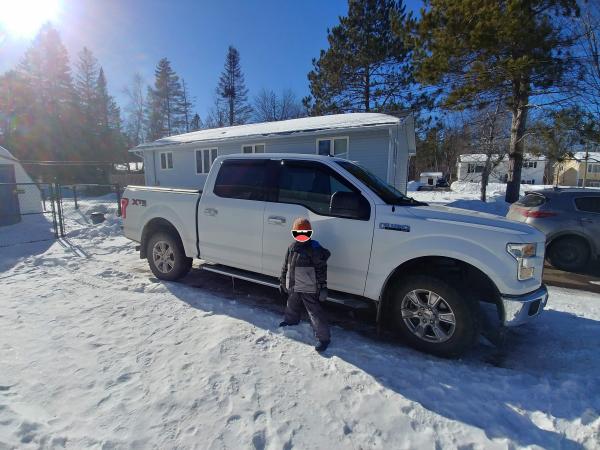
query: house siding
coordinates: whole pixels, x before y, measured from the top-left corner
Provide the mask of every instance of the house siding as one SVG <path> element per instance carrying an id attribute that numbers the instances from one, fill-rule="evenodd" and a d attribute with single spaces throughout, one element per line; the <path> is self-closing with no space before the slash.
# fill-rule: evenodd
<path id="1" fill-rule="evenodd" d="M 202 188 L 206 180 L 207 174 L 196 174 L 195 150 L 217 147 L 219 156 L 242 153 L 242 145 L 265 144 L 265 153 L 317 154 L 317 139 L 348 137 L 348 159 L 359 163 L 384 180 L 386 180 L 404 192 L 406 188 L 406 176 L 408 152 L 405 136 L 398 136 L 397 148 L 396 177 L 391 169 L 388 171 L 390 156 L 394 149 L 394 143 L 390 140 L 396 138 L 395 128 L 382 127 L 375 129 L 364 129 L 313 133 L 304 135 L 257 137 L 216 142 L 189 143 L 152 149 L 143 150 L 147 184 L 173 187 Z M 173 169 L 160 169 L 160 153 L 171 151 L 173 155 Z"/>

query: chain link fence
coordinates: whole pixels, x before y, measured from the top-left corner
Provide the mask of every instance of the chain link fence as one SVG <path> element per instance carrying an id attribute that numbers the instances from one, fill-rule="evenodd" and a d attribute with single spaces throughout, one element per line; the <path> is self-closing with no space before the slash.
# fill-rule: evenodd
<path id="1" fill-rule="evenodd" d="M 102 222 L 109 217 L 121 216 L 121 207 L 120 203 L 122 191 L 121 185 L 115 184 L 71 184 L 69 185 L 59 185 L 59 202 L 60 216 L 62 219 L 62 235 L 67 235 L 75 230 Z"/>

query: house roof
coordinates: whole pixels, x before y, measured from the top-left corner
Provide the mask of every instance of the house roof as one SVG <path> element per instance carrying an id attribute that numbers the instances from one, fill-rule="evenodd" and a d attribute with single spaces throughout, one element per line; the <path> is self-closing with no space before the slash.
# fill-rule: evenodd
<path id="1" fill-rule="evenodd" d="M 1 146 L 0 147 L 0 159 L 10 160 L 14 162 L 18 162 L 18 159 L 13 156 L 7 149 Z"/>
<path id="2" fill-rule="evenodd" d="M 589 152 L 588 155 L 588 162 L 600 162 L 600 152 Z M 574 159 L 575 159 L 582 162 L 585 161 L 586 157 L 586 152 L 575 152 L 573 155 Z"/>
<path id="3" fill-rule="evenodd" d="M 485 154 L 462 154 L 458 157 L 460 162 L 485 162 L 487 155 Z M 534 161 L 545 161 L 547 158 L 543 155 L 538 155 L 540 156 L 530 154 L 525 152 L 524 157 L 524 162 L 529 160 Z M 498 154 L 493 154 L 490 156 L 494 159 L 498 158 Z M 508 160 L 508 155 L 504 155 L 504 160 Z"/>
<path id="4" fill-rule="evenodd" d="M 257 123 L 202 130 L 163 138 L 152 142 L 140 144 L 130 151 L 136 151 L 159 147 L 198 142 L 219 141 L 238 138 L 279 136 L 300 133 L 334 130 L 340 130 L 398 124 L 401 120 L 397 117 L 389 115 L 376 113 L 350 113 L 303 118 L 272 122 Z"/>

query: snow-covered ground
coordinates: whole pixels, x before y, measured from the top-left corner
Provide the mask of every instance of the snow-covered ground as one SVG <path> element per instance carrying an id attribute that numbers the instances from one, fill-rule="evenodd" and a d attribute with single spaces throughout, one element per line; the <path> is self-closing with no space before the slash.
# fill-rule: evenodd
<path id="1" fill-rule="evenodd" d="M 286 330 L 276 328 L 281 316 L 245 290 L 231 295 L 230 279 L 194 273 L 197 286 L 156 281 L 144 262 L 138 258 L 133 245 L 120 235 L 119 220 L 111 215 L 103 225 L 87 225 L 84 213 L 68 218 L 69 239 L 0 248 L 0 448 L 85 448 L 314 449 L 353 448 L 434 449 L 597 448 L 600 441 L 600 296 L 552 287 L 549 308 L 536 322 L 513 331 L 505 354 L 482 344 L 463 360 L 448 361 L 418 353 L 399 344 L 381 341 L 335 325 L 332 345 L 323 358 L 314 351 L 312 333 L 307 323 Z M 21 224 L 23 234 L 28 232 L 27 224 Z"/>

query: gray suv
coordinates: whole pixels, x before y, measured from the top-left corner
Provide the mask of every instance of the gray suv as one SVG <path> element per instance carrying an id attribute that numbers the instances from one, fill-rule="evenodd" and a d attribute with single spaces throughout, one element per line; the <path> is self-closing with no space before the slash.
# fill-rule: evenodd
<path id="1" fill-rule="evenodd" d="M 546 234 L 546 256 L 548 260 L 554 267 L 568 271 L 578 271 L 583 269 L 596 258 L 600 255 L 600 190 L 576 188 L 556 188 L 537 191 L 529 191 L 517 202 L 510 206 L 507 218 L 526 223 L 535 227 Z"/>

